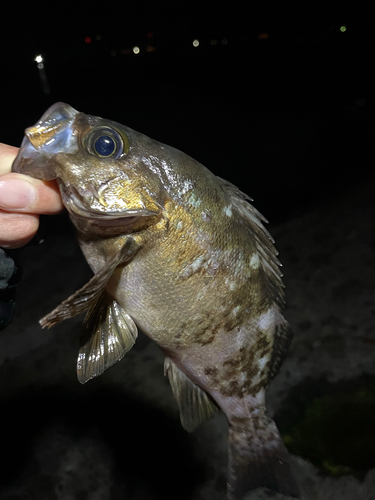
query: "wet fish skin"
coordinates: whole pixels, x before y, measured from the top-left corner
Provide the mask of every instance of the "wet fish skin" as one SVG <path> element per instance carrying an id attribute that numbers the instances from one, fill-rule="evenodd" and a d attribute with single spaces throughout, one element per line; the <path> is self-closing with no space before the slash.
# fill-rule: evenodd
<path id="1" fill-rule="evenodd" d="M 63 201 L 77 230 L 77 239 L 95 275 L 87 284 L 41 320 L 42 326 L 49 326 L 87 310 L 77 365 L 78 378 L 83 383 L 102 372 L 123 357 L 136 341 L 138 327 L 160 346 L 166 356 L 165 369 L 179 407 L 182 425 L 190 432 L 219 408 L 227 415 L 229 427 L 228 500 L 238 500 L 255 487 L 264 486 L 298 498 L 298 488 L 290 469 L 288 454 L 274 422 L 267 415 L 265 404 L 265 388 L 277 371 L 291 341 L 291 332 L 281 312 L 284 302 L 282 281 L 273 241 L 261 222 L 267 222 L 249 202 L 250 198 L 230 183 L 217 177 L 202 165 L 182 152 L 153 140 L 118 123 L 78 112 L 67 104 L 57 103 L 46 111 L 36 126 L 28 128 L 12 170 L 46 180 L 57 179 Z"/>

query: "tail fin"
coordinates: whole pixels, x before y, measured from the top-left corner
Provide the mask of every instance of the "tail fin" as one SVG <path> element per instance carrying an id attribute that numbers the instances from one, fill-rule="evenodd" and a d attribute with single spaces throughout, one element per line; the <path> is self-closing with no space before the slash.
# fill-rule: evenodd
<path id="1" fill-rule="evenodd" d="M 227 491 L 229 500 L 242 500 L 245 494 L 258 487 L 265 487 L 291 497 L 300 498 L 299 490 L 290 468 L 289 455 L 274 422 L 260 409 L 258 413 L 251 418 L 232 421 L 229 429 L 228 472 Z"/>

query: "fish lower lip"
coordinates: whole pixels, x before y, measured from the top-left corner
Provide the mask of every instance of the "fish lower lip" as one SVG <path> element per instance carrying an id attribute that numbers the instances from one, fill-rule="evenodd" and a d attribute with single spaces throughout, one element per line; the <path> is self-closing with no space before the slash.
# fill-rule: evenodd
<path id="1" fill-rule="evenodd" d="M 146 209 L 131 209 L 122 211 L 102 212 L 86 208 L 76 195 L 72 193 L 68 196 L 64 196 L 66 205 L 69 211 L 75 215 L 81 218 L 105 222 L 113 221 L 119 222 L 119 220 L 125 223 L 131 223 L 143 216 L 150 216 L 156 214 Z"/>

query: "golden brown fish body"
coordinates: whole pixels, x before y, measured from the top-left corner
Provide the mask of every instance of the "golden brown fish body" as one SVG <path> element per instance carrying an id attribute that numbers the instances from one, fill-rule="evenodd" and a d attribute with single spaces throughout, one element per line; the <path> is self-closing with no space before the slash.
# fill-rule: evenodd
<path id="1" fill-rule="evenodd" d="M 28 129 L 12 170 L 44 179 L 57 179 L 64 203 L 77 230 L 78 239 L 85 256 L 95 275 L 92 280 L 41 321 L 43 326 L 51 326 L 56 322 L 87 310 L 77 368 L 79 380 L 85 382 L 116 362 L 131 348 L 137 335 L 137 326 L 159 345 L 166 355 L 165 369 L 179 406 L 182 425 L 191 431 L 219 407 L 224 411 L 230 424 L 229 445 L 228 498 L 236 499 L 257 486 L 265 486 L 296 497 L 298 490 L 290 471 L 287 453 L 274 423 L 265 412 L 265 387 L 277 371 L 291 338 L 288 326 L 280 311 L 283 304 L 281 275 L 272 239 L 261 223 L 266 220 L 247 202 L 249 198 L 231 184 L 217 177 L 203 166 L 178 150 L 162 144 L 117 123 L 77 112 L 67 104 L 57 103 L 46 112 L 37 125 Z"/>

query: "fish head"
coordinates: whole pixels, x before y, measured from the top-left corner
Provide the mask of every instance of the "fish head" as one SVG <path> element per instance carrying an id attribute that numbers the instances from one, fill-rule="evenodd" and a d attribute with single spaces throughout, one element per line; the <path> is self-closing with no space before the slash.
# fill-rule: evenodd
<path id="1" fill-rule="evenodd" d="M 142 218 L 158 215 L 162 212 L 165 199 L 165 190 L 160 179 L 142 159 L 149 138 L 129 128 L 112 121 L 78 112 L 69 105 L 61 102 L 53 105 L 45 112 L 37 124 L 26 129 L 19 153 L 12 166 L 12 171 L 28 175 L 43 180 L 57 180 L 63 202 L 76 226 L 81 228 L 87 221 L 91 226 L 106 227 L 118 227 L 132 223 Z"/>

